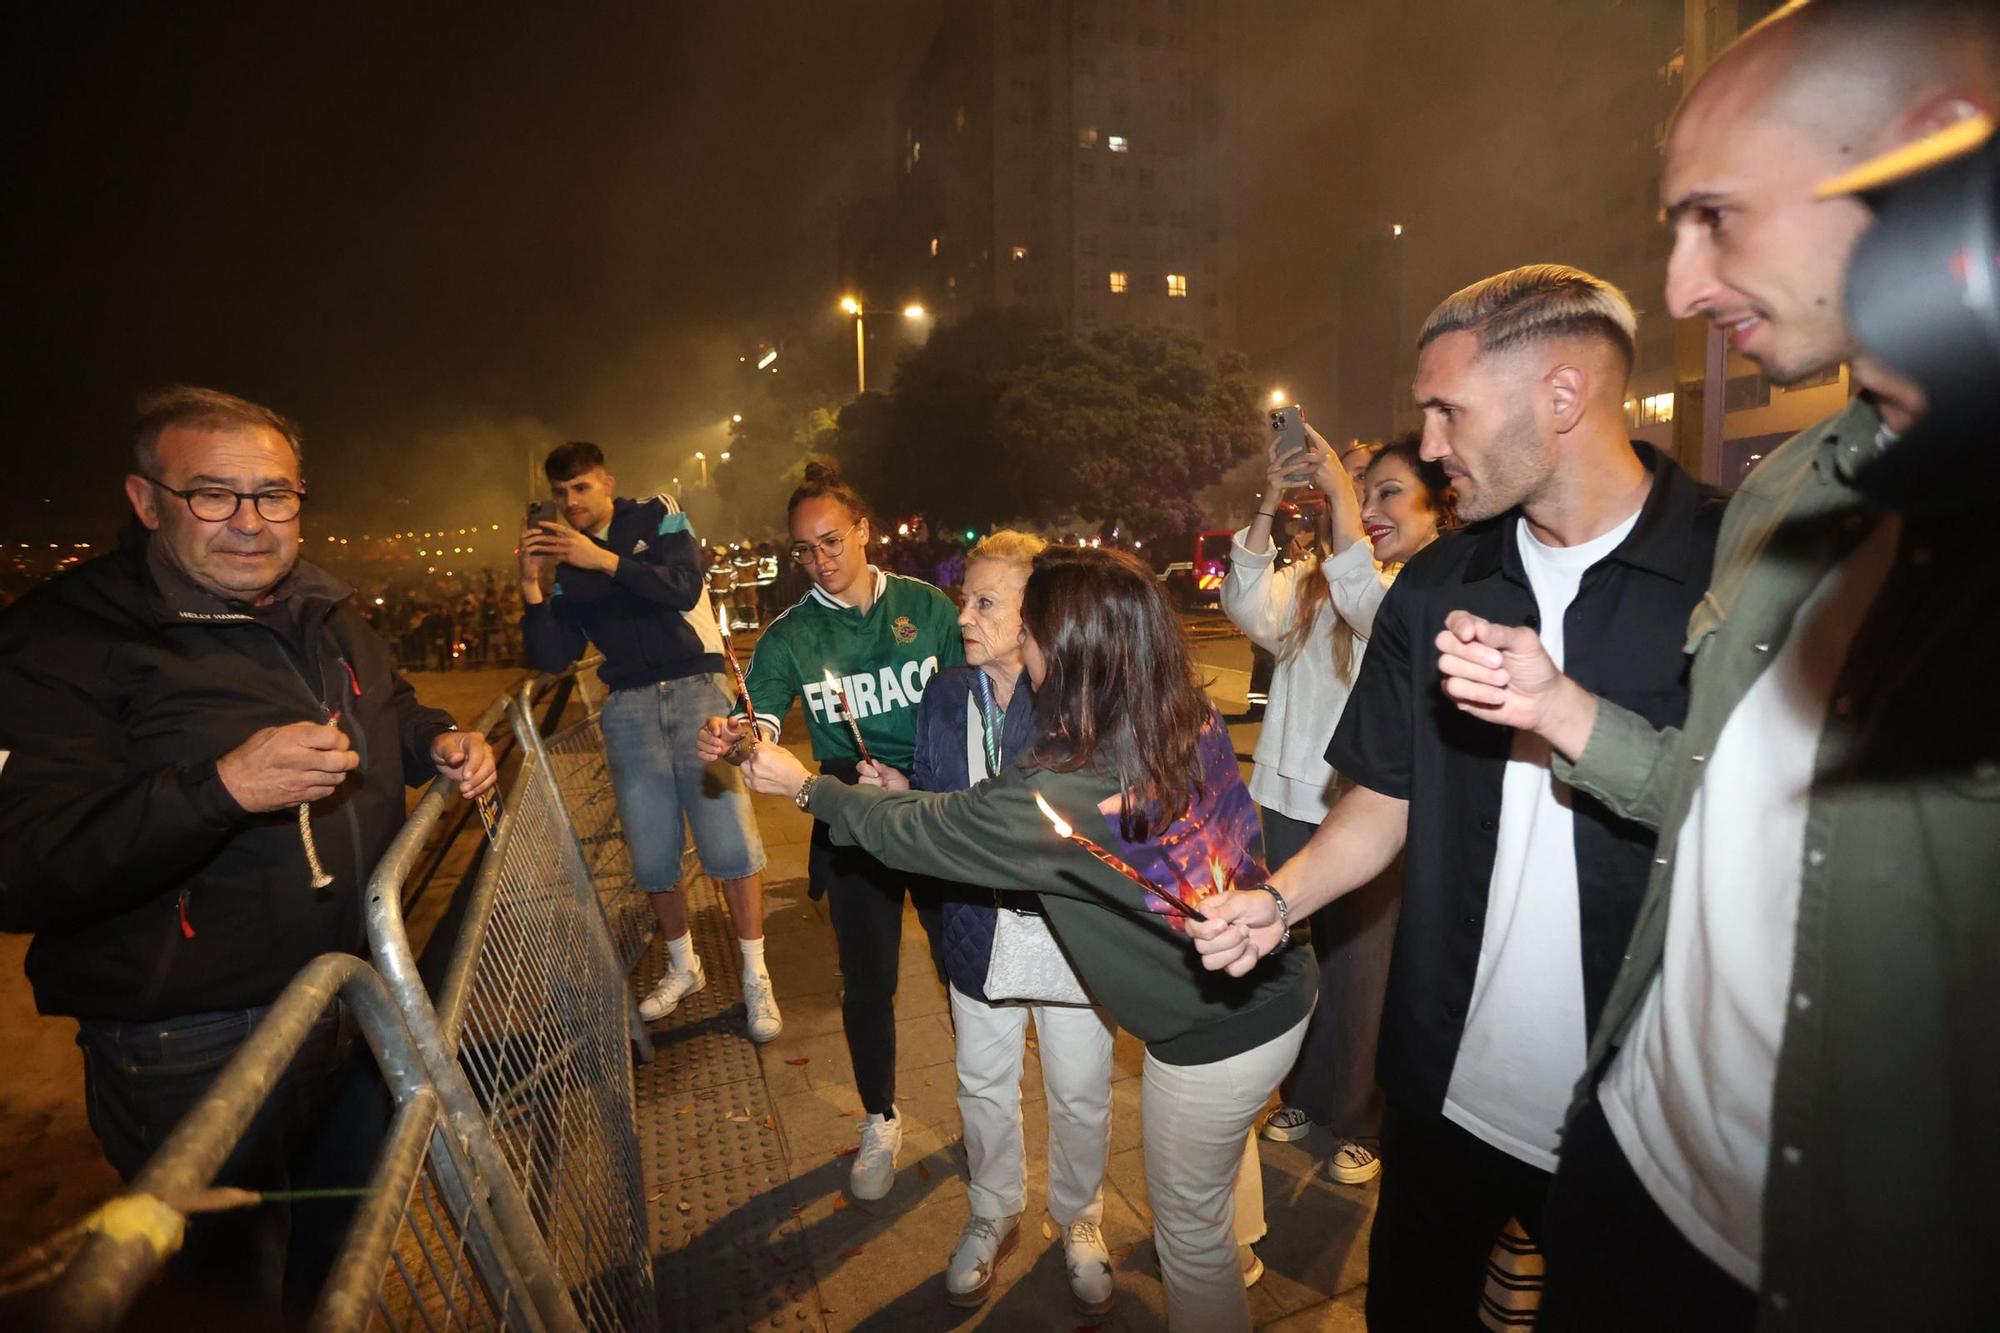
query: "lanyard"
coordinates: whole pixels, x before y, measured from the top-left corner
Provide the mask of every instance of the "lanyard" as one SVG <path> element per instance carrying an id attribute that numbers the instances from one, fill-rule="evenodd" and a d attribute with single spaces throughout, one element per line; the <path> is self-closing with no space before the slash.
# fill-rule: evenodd
<path id="1" fill-rule="evenodd" d="M 997 776 L 1001 770 L 999 748 L 999 711 L 993 697 L 989 679 L 983 671 L 975 669 L 983 743 L 989 777 Z"/>

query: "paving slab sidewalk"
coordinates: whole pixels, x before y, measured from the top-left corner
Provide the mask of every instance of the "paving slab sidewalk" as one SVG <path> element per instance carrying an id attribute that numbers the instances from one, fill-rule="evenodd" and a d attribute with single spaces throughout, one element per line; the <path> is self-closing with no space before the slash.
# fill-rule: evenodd
<path id="1" fill-rule="evenodd" d="M 770 862 L 765 874 L 767 961 L 786 1020 L 781 1037 L 759 1048 L 744 1036 L 739 955 L 717 885 L 702 877 L 688 885 L 695 941 L 710 983 L 653 1030 L 657 1058 L 638 1070 L 639 1115 L 664 1328 L 1103 1330 L 1159 1330 L 1165 1323 L 1139 1140 L 1140 1044 L 1122 1032 L 1116 1046 L 1112 1156 L 1106 1184 L 1105 1235 L 1117 1266 L 1117 1302 L 1107 1316 L 1081 1316 L 1070 1303 L 1060 1244 L 1045 1229 L 1046 1117 L 1038 1063 L 1030 1049 L 1022 1084 L 1030 1195 L 1019 1248 L 1000 1266 L 988 1304 L 966 1312 L 945 1303 L 942 1268 L 967 1214 L 965 1160 L 956 1105 L 950 1017 L 914 912 L 906 910 L 897 1012 L 899 1113 L 907 1124 L 896 1184 L 886 1200 L 864 1207 L 843 1192 L 860 1114 L 840 1022 L 840 981 L 826 908 L 806 892 L 807 819 L 783 800 L 754 799 Z M 1337 1186 L 1315 1169 L 1333 1144 L 1318 1132 L 1299 1143 L 1261 1145 L 1269 1234 L 1258 1247 L 1267 1272 L 1251 1293 L 1252 1318 L 1261 1329 L 1359 1330 L 1374 1187 Z M 657 942 L 634 973 L 642 988 L 657 978 L 663 962 Z"/>

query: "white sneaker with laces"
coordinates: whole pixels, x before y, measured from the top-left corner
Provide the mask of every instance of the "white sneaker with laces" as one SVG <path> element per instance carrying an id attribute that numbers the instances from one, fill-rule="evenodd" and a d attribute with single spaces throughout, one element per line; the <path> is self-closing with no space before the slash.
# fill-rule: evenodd
<path id="1" fill-rule="evenodd" d="M 747 1034 L 753 1043 L 764 1044 L 776 1038 L 782 1030 L 783 1022 L 769 974 L 757 971 L 745 971 L 742 980 L 746 1011 Z"/>
<path id="2" fill-rule="evenodd" d="M 977 1307 L 987 1299 L 998 1262 L 1015 1248 L 1019 1240 L 1018 1215 L 997 1219 L 974 1216 L 969 1218 L 949 1259 L 945 1277 L 947 1300 L 953 1306 L 963 1308 Z"/>
<path id="3" fill-rule="evenodd" d="M 1064 1231 L 1063 1242 L 1070 1285 L 1075 1305 L 1083 1314 L 1098 1315 L 1108 1312 L 1113 1302 L 1114 1282 L 1111 1258 L 1098 1224 L 1078 1219 Z"/>
<path id="4" fill-rule="evenodd" d="M 1357 1142 L 1347 1141 L 1342 1143 L 1328 1160 L 1326 1169 L 1330 1178 L 1339 1183 L 1351 1185 L 1363 1184 L 1378 1177 L 1382 1169 L 1380 1159 L 1370 1150 Z"/>
<path id="5" fill-rule="evenodd" d="M 849 1191 L 857 1201 L 872 1202 L 887 1196 L 893 1184 L 896 1157 L 900 1149 L 902 1130 L 900 1119 L 869 1114 L 863 1121 L 860 1130 L 861 1144 L 850 1170 Z"/>
<path id="6" fill-rule="evenodd" d="M 1267 1140 L 1277 1142 L 1290 1142 L 1305 1137 L 1311 1130 L 1311 1122 L 1306 1112 L 1299 1108 L 1286 1105 L 1282 1105 L 1266 1119 L 1260 1133 Z"/>
<path id="7" fill-rule="evenodd" d="M 706 985 L 705 972 L 698 958 L 690 969 L 669 969 L 654 988 L 640 1001 L 639 1010 L 641 1018 L 647 1022 L 655 1022 L 673 1013 L 683 999 L 704 989 Z"/>

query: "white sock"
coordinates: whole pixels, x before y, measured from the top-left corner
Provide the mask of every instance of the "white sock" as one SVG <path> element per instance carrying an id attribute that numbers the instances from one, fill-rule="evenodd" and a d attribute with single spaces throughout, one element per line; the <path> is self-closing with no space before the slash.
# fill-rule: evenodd
<path id="1" fill-rule="evenodd" d="M 765 957 L 765 942 L 763 936 L 755 939 L 738 939 L 743 958 L 743 970 L 746 975 L 755 974 L 768 978 Z"/>
<path id="2" fill-rule="evenodd" d="M 679 937 L 667 940 L 666 944 L 669 955 L 669 970 L 693 970 L 699 966 L 692 946 L 691 933 L 685 933 Z"/>

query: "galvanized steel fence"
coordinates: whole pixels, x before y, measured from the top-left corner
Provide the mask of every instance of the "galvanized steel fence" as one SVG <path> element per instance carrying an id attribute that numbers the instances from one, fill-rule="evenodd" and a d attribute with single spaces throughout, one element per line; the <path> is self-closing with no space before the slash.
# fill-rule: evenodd
<path id="1" fill-rule="evenodd" d="M 133 1182 L 127 1195 L 176 1198 L 209 1184 L 318 1016 L 339 999 L 352 1009 L 397 1106 L 361 1203 L 313 1315 L 319 1333 L 364 1329 L 654 1330 L 658 1323 L 634 1110 L 633 1058 L 652 1058 L 626 979 L 651 932 L 651 910 L 633 889 L 593 708 L 545 742 L 532 714 L 537 693 L 528 684 L 492 703 L 475 726 L 497 738 L 505 727 L 521 755 L 492 842 L 459 890 L 459 928 L 434 997 L 424 986 L 403 916 L 403 888 L 454 796 L 443 779 L 431 784 L 364 890 L 371 960 L 329 954 L 302 971 L 207 1095 Z M 61 1328 L 115 1328 L 166 1261 L 162 1246 L 94 1235 L 52 1290 L 49 1313 Z M 574 677 L 542 684 L 561 713 Z"/>

